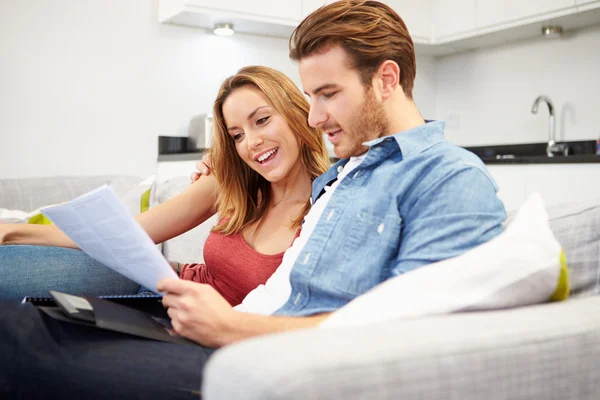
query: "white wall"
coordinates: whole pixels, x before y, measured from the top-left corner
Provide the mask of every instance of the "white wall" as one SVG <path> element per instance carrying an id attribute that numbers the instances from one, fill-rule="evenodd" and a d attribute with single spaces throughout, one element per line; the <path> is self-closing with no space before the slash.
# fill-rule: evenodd
<path id="1" fill-rule="evenodd" d="M 504 45 L 499 47 L 459 54 L 437 59 L 436 118 L 448 120 L 447 138 L 460 145 L 468 145 L 543 142 L 547 140 L 548 124 L 547 106 L 540 107 L 537 115 L 531 114 L 531 107 L 537 95 L 544 94 L 550 97 L 555 106 L 557 134 L 562 140 L 597 139 L 600 135 L 600 125 L 598 118 L 600 107 L 600 27 L 596 26 L 570 34 L 559 40 L 546 40 L 542 38 Z"/>
<path id="2" fill-rule="evenodd" d="M 158 135 L 186 135 L 188 121 L 195 115 L 209 111 L 220 82 L 244 65 L 261 64 L 280 69 L 299 84 L 297 68 L 287 57 L 287 40 L 247 35 L 220 38 L 199 29 L 157 24 L 157 0 L 22 0 L 0 2 L 0 179 L 56 175 L 124 174 L 145 176 L 155 173 Z M 419 55 L 414 98 L 425 118 L 448 119 L 447 138 L 460 145 L 541 142 L 547 138 L 547 110 L 542 106 L 537 116 L 529 112 L 533 101 L 538 94 L 548 94 L 556 106 L 558 136 L 564 140 L 597 139 L 600 135 L 600 126 L 596 117 L 600 103 L 600 30 L 598 26 L 567 34 L 560 40 L 535 39 L 439 58 Z"/>
<path id="3" fill-rule="evenodd" d="M 244 65 L 261 64 L 277 68 L 300 84 L 296 66 L 288 58 L 287 39 L 244 35 L 222 38 L 198 29 L 158 24 L 156 0 L 21 0 L 0 2 L 0 179 L 63 175 L 123 174 L 143 176 L 154 174 L 157 155 L 157 136 L 162 135 L 186 136 L 189 120 L 195 115 L 209 111 L 221 81 Z M 430 116 L 435 111 L 435 66 L 432 58 L 419 59 L 419 73 L 414 96 L 422 101 L 422 111 Z"/>
<path id="4" fill-rule="evenodd" d="M 436 96 L 437 84 L 436 69 L 437 71 L 436 60 L 431 56 L 423 56 L 417 55 L 417 72 L 413 94 L 414 101 L 425 119 L 436 119 Z"/>
<path id="5" fill-rule="evenodd" d="M 149 0 L 21 0 L 0 2 L 0 179 L 56 175 L 124 174 L 144 176 L 154 173 L 157 154 L 157 136 L 162 135 L 187 135 L 187 124 L 194 115 L 209 111 L 221 81 L 241 67 L 250 64 L 263 64 L 279 69 L 299 83 L 296 66 L 287 58 L 287 41 L 283 39 L 238 35 L 231 38 L 219 38 L 202 30 L 158 24 L 156 2 Z"/>

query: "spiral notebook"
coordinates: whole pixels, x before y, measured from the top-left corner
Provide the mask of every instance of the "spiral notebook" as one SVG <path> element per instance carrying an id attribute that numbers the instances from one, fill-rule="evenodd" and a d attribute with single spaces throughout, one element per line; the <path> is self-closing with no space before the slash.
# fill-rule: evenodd
<path id="1" fill-rule="evenodd" d="M 108 295 L 96 296 L 96 297 L 139 310 L 158 317 L 165 317 L 166 313 L 161 301 L 163 296 L 152 294 L 135 294 L 133 295 Z M 25 296 L 21 303 L 31 303 L 36 306 L 57 307 L 58 305 L 52 297 L 41 297 Z"/>
<path id="2" fill-rule="evenodd" d="M 196 344 L 172 332 L 170 320 L 160 300 L 162 296 L 147 296 L 143 295 L 123 296 L 107 296 L 99 297 L 91 296 L 81 297 L 59 292 L 51 291 L 51 297 L 26 297 L 22 302 L 33 304 L 50 317 L 61 321 L 93 327 L 161 341 L 183 344 Z"/>

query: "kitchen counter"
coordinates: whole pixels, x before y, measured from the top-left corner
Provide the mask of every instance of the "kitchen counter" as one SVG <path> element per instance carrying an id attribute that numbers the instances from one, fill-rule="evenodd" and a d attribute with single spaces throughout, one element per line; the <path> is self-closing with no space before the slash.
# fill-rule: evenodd
<path id="1" fill-rule="evenodd" d="M 512 144 L 514 145 L 496 145 L 469 147 L 463 147 L 474 153 L 481 158 L 485 164 L 499 164 L 503 165 L 518 164 L 577 164 L 600 163 L 600 156 L 595 155 L 596 142 L 593 140 L 583 141 L 566 142 L 569 147 L 569 155 L 566 156 L 558 155 L 551 157 L 546 156 L 546 143 Z M 168 154 L 158 154 L 158 162 L 195 161 L 201 160 L 204 151 L 191 152 Z M 331 158 L 332 163 L 338 160 L 336 158 Z"/>
<path id="2" fill-rule="evenodd" d="M 580 155 L 558 156 L 553 157 L 541 156 L 517 156 L 506 158 L 480 157 L 485 164 L 500 164 L 504 165 L 513 164 L 568 164 L 591 163 L 600 163 L 600 156 L 590 154 L 586 155 Z"/>
<path id="3" fill-rule="evenodd" d="M 500 145 L 494 145 L 470 147 L 463 147 L 474 153 L 482 159 L 485 164 L 500 164 L 504 165 L 517 164 L 575 164 L 600 163 L 600 156 L 595 154 L 596 148 L 596 140 L 587 140 L 583 141 L 561 142 L 568 145 L 568 151 L 566 156 L 557 154 L 553 157 L 546 156 L 546 149 L 547 143 L 535 143 Z"/>
<path id="4" fill-rule="evenodd" d="M 200 161 L 205 151 L 199 151 L 197 152 L 178 153 L 164 154 L 158 154 L 158 162 L 182 161 Z"/>

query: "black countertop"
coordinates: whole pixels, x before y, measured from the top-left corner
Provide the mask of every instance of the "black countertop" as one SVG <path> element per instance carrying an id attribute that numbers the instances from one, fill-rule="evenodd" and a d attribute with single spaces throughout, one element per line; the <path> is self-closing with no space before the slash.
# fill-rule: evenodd
<path id="1" fill-rule="evenodd" d="M 490 157 L 480 157 L 485 164 L 493 165 L 494 164 L 571 164 L 594 163 L 600 163 L 600 156 L 594 155 L 571 155 L 567 156 L 557 156 L 553 157 L 541 156 L 516 156 L 513 158 L 503 158 L 499 159 Z"/>
<path id="2" fill-rule="evenodd" d="M 586 141 L 580 141 L 564 142 L 567 146 L 567 156 L 557 154 L 553 157 L 546 156 L 546 149 L 547 143 L 534 143 L 503 145 L 494 145 L 470 147 L 463 147 L 479 156 L 486 164 L 566 164 L 589 163 L 600 163 L 600 156 L 595 154 L 596 148 L 596 140 L 588 140 Z"/>
<path id="3" fill-rule="evenodd" d="M 600 156 L 595 155 L 596 145 L 596 141 L 592 140 L 584 141 L 565 142 L 568 146 L 568 156 L 558 155 L 549 158 L 546 154 L 546 143 L 512 144 L 514 145 L 495 145 L 468 147 L 463 148 L 474 153 L 481 158 L 485 164 L 507 165 L 512 164 L 567 164 L 600 163 Z M 159 154 L 158 159 L 159 162 L 200 160 L 204 151 L 167 154 Z M 338 161 L 336 158 L 331 158 L 332 162 Z"/>
<path id="4" fill-rule="evenodd" d="M 184 161 L 191 161 L 193 160 L 200 161 L 204 152 L 202 149 L 201 151 L 176 153 L 162 154 L 158 154 L 158 162 Z"/>

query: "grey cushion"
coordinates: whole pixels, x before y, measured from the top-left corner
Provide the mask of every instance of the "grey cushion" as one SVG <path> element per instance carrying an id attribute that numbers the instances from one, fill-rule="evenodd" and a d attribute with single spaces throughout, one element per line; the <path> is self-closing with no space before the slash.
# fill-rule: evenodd
<path id="1" fill-rule="evenodd" d="M 600 201 L 590 203 L 570 204 L 548 208 L 551 228 L 557 239 L 564 249 L 569 267 L 571 282 L 571 296 L 578 297 L 600 294 Z"/>
<path id="2" fill-rule="evenodd" d="M 598 398 L 600 391 L 600 296 L 502 311 L 455 314 L 421 319 L 400 320 L 350 329 L 311 329 L 257 338 L 226 347 L 216 352 L 209 361 L 204 373 L 203 394 L 205 400 L 227 399 L 287 400 L 372 399 L 434 400 L 443 399 L 470 400 L 540 399 L 549 400 L 586 400 Z"/>
<path id="3" fill-rule="evenodd" d="M 140 183 L 143 179 L 139 177 L 125 176 L 91 176 L 89 177 L 55 177 L 0 180 L 0 208 L 27 211 L 33 211 L 41 207 L 68 201 L 104 184 L 111 184 L 119 197 L 123 196 L 136 185 Z"/>

